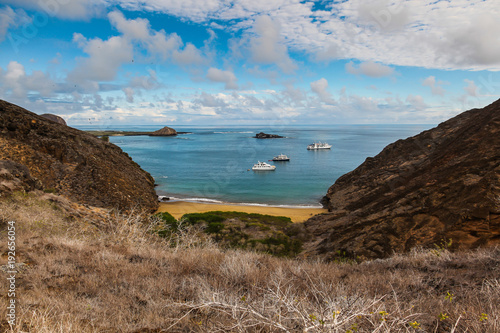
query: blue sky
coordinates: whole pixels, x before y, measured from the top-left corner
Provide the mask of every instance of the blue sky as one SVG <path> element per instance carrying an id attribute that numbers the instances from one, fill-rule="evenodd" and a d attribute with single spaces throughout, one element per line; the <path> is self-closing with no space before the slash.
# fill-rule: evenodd
<path id="1" fill-rule="evenodd" d="M 223 0 L 0 0 L 0 98 L 22 106 L 36 113 L 53 113 L 62 116 L 71 125 L 98 124 L 222 125 L 269 124 L 292 125 L 296 124 L 397 123 L 437 124 L 467 109 L 484 106 L 500 98 L 500 6 L 496 0 L 412 1 L 375 1 Z"/>

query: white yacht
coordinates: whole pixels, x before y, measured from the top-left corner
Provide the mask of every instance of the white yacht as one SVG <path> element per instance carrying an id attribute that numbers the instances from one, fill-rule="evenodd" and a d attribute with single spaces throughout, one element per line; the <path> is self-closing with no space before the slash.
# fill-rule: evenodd
<path id="1" fill-rule="evenodd" d="M 315 143 L 308 145 L 307 148 L 309 150 L 316 150 L 325 149 L 329 149 L 333 146 L 326 143 L 317 142 L 319 143 Z"/>
<path id="2" fill-rule="evenodd" d="M 257 171 L 274 171 L 276 168 L 276 166 L 268 164 L 269 163 L 261 162 L 260 161 L 252 167 L 252 170 Z"/>
<path id="3" fill-rule="evenodd" d="M 289 161 L 290 159 L 287 155 L 281 154 L 280 155 L 273 157 L 272 161 Z"/>

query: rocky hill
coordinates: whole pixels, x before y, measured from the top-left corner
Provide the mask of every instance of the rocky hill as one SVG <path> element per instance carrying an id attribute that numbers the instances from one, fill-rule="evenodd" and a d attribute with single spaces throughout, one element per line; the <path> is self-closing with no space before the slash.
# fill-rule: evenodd
<path id="1" fill-rule="evenodd" d="M 118 147 L 79 130 L 57 123 L 35 114 L 13 104 L 0 100 L 0 160 L 9 160 L 17 163 L 3 163 L 4 177 L 5 188 L 18 188 L 23 187 L 6 174 L 16 169 L 18 174 L 32 182 L 36 179 L 44 190 L 61 194 L 79 203 L 106 208 L 155 210 L 158 204 L 152 177 L 142 169 L 125 153 Z"/>
<path id="2" fill-rule="evenodd" d="M 435 128 L 405 140 L 400 140 L 388 146 L 377 156 L 369 158 L 355 170 L 339 178 L 328 191 L 325 201 L 330 213 L 316 216 L 305 222 L 306 229 L 313 235 L 313 240 L 306 245 L 306 253 L 319 254 L 330 259 L 339 256 L 367 258 L 386 257 L 395 252 L 404 252 L 420 245 L 425 247 L 440 246 L 456 248 L 471 248 L 492 244 L 500 244 L 500 100 L 482 109 L 474 109 L 463 113 L 441 124 Z"/>
<path id="3" fill-rule="evenodd" d="M 67 125 L 65 121 L 62 117 L 52 114 L 42 114 L 41 116 L 45 118 L 55 122 L 63 125 Z"/>
<path id="4" fill-rule="evenodd" d="M 149 134 L 151 136 L 176 136 L 177 134 L 176 130 L 172 129 L 174 128 L 167 127 L 163 127 L 162 129 L 155 131 Z"/>

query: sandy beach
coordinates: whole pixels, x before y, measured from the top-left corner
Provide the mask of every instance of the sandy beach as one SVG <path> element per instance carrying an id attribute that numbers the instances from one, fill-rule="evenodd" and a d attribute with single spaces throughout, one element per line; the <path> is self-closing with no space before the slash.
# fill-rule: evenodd
<path id="1" fill-rule="evenodd" d="M 276 216 L 283 216 L 290 217 L 293 222 L 302 222 L 317 214 L 328 212 L 326 209 L 318 208 L 291 208 L 283 207 L 261 206 L 240 205 L 234 204 L 213 204 L 192 202 L 180 201 L 174 201 L 172 202 L 162 202 L 159 207 L 158 212 L 168 212 L 176 218 L 178 219 L 183 215 L 189 213 L 199 213 L 211 211 L 236 211 L 240 212 L 264 214 Z"/>

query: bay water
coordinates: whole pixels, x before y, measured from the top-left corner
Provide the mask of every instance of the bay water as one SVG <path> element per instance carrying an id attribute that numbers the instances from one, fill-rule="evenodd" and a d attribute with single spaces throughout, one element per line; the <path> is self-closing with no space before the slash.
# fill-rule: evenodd
<path id="1" fill-rule="evenodd" d="M 291 126 L 284 128 L 267 130 L 261 126 L 227 127 L 217 126 L 175 126 L 176 131 L 190 132 L 172 137 L 129 136 L 112 136 L 109 141 L 121 147 L 136 162 L 153 176 L 157 185 L 156 190 L 159 195 L 168 197 L 173 200 L 178 199 L 205 202 L 220 202 L 259 205 L 320 207 L 320 200 L 338 177 L 354 169 L 368 157 L 376 155 L 389 143 L 415 135 L 432 126 L 429 125 L 334 125 L 330 126 Z M 79 126 L 83 130 L 93 130 L 155 131 L 162 126 L 127 126 L 105 128 L 93 126 Z M 251 171 L 252 166 L 259 161 L 263 161 L 276 166 L 275 171 Z M 329 150 L 307 150 L 307 145 L 319 141 L 329 143 L 333 147 Z M 278 139 L 255 139 L 255 134 L 262 131 L 283 136 Z M 291 159 L 287 162 L 273 162 L 269 160 L 282 153 Z"/>

